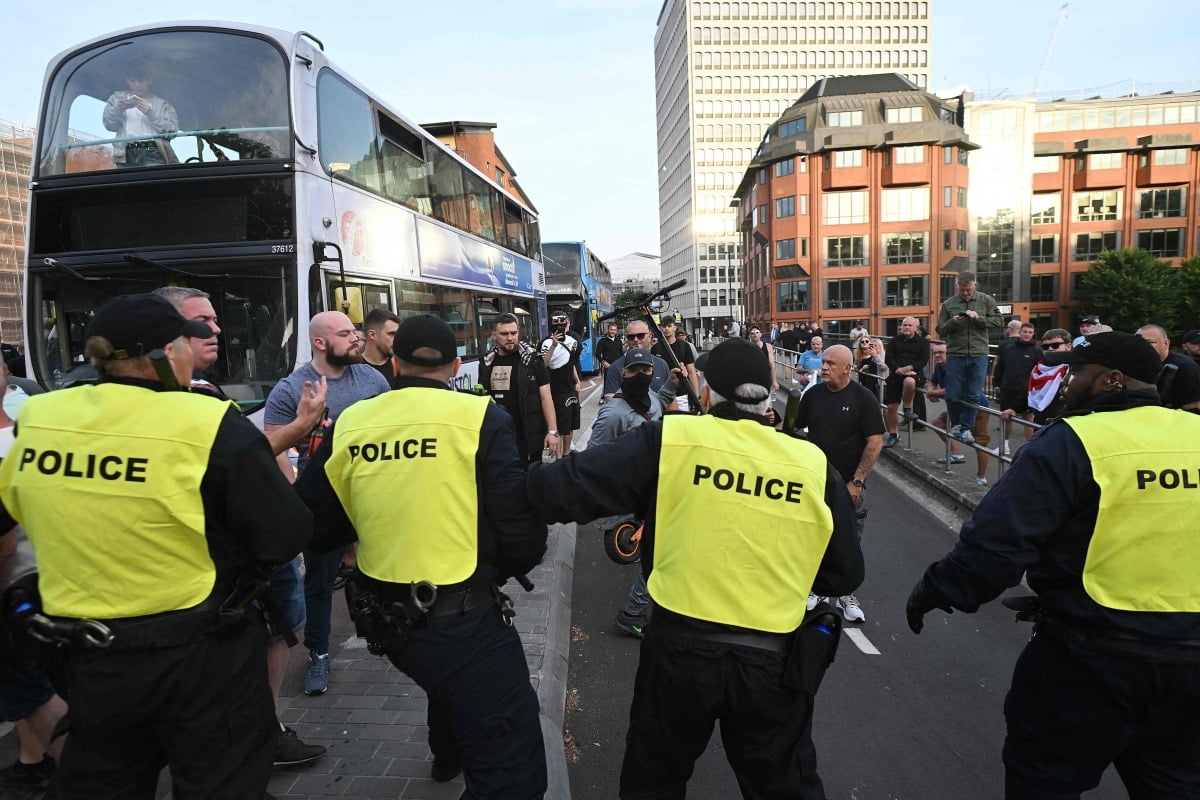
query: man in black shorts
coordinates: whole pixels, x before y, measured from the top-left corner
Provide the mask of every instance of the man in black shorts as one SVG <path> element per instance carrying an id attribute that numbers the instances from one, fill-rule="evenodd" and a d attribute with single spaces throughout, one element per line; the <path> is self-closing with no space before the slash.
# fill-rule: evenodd
<path id="1" fill-rule="evenodd" d="M 551 335 L 541 343 L 539 354 L 550 373 L 550 388 L 556 419 L 556 426 L 561 438 L 563 455 L 570 452 L 573 431 L 580 426 L 579 390 L 581 385 L 579 372 L 580 342 L 573 334 L 569 333 L 570 325 L 567 313 L 555 312 L 551 318 Z"/>
<path id="2" fill-rule="evenodd" d="M 886 448 L 899 442 L 899 411 L 902 402 L 904 421 L 910 422 L 920 418 L 913 408 L 918 388 L 925 384 L 924 369 L 929 360 L 929 341 L 920 336 L 918 319 L 910 316 L 902 320 L 899 333 L 890 340 L 884 361 L 889 368 L 889 374 L 885 384 L 884 401 L 886 405 L 886 421 L 887 433 L 883 443 Z"/>

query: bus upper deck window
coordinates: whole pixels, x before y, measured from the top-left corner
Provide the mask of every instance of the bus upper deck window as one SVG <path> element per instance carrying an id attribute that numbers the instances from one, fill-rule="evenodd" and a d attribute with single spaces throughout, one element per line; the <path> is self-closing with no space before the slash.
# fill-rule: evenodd
<path id="1" fill-rule="evenodd" d="M 135 35 L 75 53 L 52 67 L 53 78 L 43 102 L 44 111 L 38 172 L 40 176 L 111 169 L 290 157 L 292 136 L 288 98 L 288 74 L 285 56 L 273 45 L 254 36 L 208 31 L 167 31 Z"/>

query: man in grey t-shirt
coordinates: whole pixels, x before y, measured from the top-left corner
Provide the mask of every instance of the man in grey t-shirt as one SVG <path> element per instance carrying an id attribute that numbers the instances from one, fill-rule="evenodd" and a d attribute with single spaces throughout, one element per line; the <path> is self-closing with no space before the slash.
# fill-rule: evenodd
<path id="1" fill-rule="evenodd" d="M 349 318 L 341 312 L 327 311 L 315 315 L 309 324 L 313 357 L 310 363 L 301 366 L 272 389 L 265 406 L 264 429 L 269 432 L 283 427 L 296 418 L 296 409 L 306 381 L 319 381 L 323 375 L 327 383 L 325 418 L 304 441 L 295 443 L 300 453 L 298 469 L 303 470 L 309 454 L 320 440 L 331 421 L 354 402 L 376 396 L 389 390 L 388 382 L 375 368 L 363 362 L 364 339 Z M 312 695 L 322 694 L 328 689 L 329 655 L 333 585 L 344 552 L 339 548 L 326 554 L 304 550 L 306 617 L 304 643 L 311 653 L 304 683 L 304 693 Z M 280 467 L 294 481 L 293 469 L 286 455 L 281 455 Z"/>

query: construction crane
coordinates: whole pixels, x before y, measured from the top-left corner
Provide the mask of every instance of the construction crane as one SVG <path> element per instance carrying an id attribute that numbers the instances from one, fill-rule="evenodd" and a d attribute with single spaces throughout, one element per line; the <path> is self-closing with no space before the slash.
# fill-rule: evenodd
<path id="1" fill-rule="evenodd" d="M 1036 101 L 1039 89 L 1053 52 L 1057 37 L 1063 23 L 1067 17 L 1069 2 L 1064 2 L 1059 10 L 1057 18 L 1048 42 L 1033 88 L 1033 96 Z"/>

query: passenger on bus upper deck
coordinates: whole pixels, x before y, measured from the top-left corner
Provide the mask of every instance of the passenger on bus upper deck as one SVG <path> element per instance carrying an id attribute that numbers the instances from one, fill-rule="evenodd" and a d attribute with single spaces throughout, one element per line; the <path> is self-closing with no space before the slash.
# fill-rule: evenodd
<path id="1" fill-rule="evenodd" d="M 116 133 L 119 138 L 146 136 L 145 140 L 114 142 L 113 147 L 113 161 L 119 167 L 131 167 L 173 163 L 178 163 L 178 159 L 167 140 L 156 135 L 179 131 L 178 117 L 174 106 L 164 99 L 153 94 L 154 74 L 148 62 L 136 61 L 130 64 L 125 74 L 128 91 L 118 90 L 109 97 L 102 118 L 105 128 Z"/>

